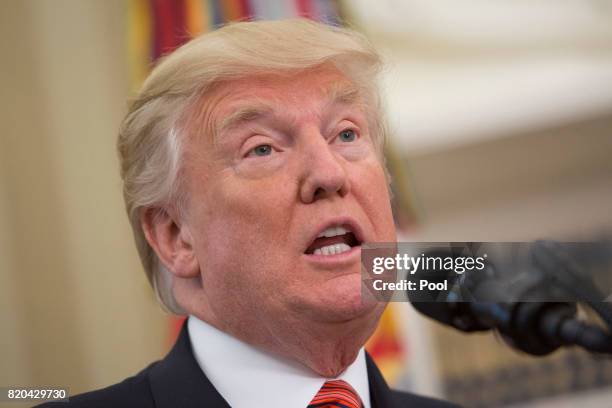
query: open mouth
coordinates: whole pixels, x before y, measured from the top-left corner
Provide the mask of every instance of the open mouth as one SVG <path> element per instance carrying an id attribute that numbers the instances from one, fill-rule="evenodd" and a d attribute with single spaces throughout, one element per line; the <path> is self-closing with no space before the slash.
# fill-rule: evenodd
<path id="1" fill-rule="evenodd" d="M 318 235 L 304 253 L 311 255 L 335 255 L 350 251 L 354 247 L 359 246 L 361 243 L 348 226 L 333 226 L 327 228 Z"/>

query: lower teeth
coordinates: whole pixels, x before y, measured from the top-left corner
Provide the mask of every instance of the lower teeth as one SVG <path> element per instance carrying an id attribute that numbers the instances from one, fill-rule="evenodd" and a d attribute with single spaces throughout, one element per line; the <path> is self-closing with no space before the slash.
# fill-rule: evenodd
<path id="1" fill-rule="evenodd" d="M 314 250 L 314 255 L 325 255 L 323 256 L 339 254 L 348 251 L 352 248 L 350 246 L 344 243 L 339 243 L 341 244 L 337 244 L 325 246 Z"/>

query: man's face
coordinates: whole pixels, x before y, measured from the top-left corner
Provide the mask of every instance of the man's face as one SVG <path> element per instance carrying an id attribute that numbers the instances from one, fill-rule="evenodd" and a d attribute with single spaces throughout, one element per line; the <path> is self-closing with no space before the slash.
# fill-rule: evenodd
<path id="1" fill-rule="evenodd" d="M 338 323 L 360 318 L 377 319 L 382 309 L 373 299 L 361 300 L 360 243 L 396 241 L 384 169 L 377 155 L 360 98 L 354 85 L 336 69 L 324 68 L 301 73 L 292 77 L 260 76 L 226 82 L 215 87 L 207 98 L 203 108 L 206 126 L 186 144 L 185 172 L 188 203 L 184 222 L 189 228 L 200 269 L 206 308 L 201 314 L 224 330 L 246 337 L 255 323 L 268 333 L 276 333 L 288 324 Z"/>

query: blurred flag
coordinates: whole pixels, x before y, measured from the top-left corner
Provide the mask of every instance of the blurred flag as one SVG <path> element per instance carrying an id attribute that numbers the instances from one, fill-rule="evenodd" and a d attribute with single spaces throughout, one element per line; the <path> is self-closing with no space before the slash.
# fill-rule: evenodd
<path id="1" fill-rule="evenodd" d="M 368 352 L 372 357 L 381 371 L 387 382 L 391 385 L 397 384 L 401 378 L 406 372 L 406 365 L 407 349 L 405 340 L 403 334 L 398 325 L 397 319 L 399 314 L 397 308 L 398 304 L 392 302 L 384 312 L 377 328 L 366 344 L 366 348 Z"/>
<path id="2" fill-rule="evenodd" d="M 193 37 L 221 26 L 227 22 L 264 19 L 277 19 L 301 16 L 334 25 L 340 25 L 342 20 L 341 5 L 338 0 L 130 0 L 128 12 L 128 57 L 132 87 L 135 90 L 139 88 L 158 58 L 169 53 Z M 405 368 L 405 342 L 397 325 L 395 307 L 391 304 L 383 315 L 379 327 L 367 344 L 367 349 L 376 361 L 387 380 L 392 383 L 400 376 Z M 396 207 L 396 218 L 400 225 L 413 219 L 413 212 L 405 191 L 400 190 L 399 194 L 403 208 L 399 212 Z M 172 316 L 169 320 L 169 329 L 168 344 L 173 344 L 185 319 L 181 316 Z M 390 168 L 397 167 L 397 160 L 392 157 L 390 162 L 396 164 Z"/>

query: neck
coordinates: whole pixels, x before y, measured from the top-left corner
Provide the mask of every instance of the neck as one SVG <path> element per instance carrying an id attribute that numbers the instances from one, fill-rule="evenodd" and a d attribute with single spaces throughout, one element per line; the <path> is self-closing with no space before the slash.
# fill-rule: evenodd
<path id="1" fill-rule="evenodd" d="M 343 322 L 318 322 L 305 326 L 303 321 L 291 321 L 287 319 L 281 322 L 275 322 L 264 327 L 258 322 L 251 324 L 236 326 L 224 320 L 225 325 L 219 320 L 207 314 L 193 313 L 196 317 L 245 342 L 275 354 L 297 361 L 322 377 L 334 378 L 341 374 L 357 358 L 359 351 L 376 328 L 380 315 L 384 309 L 384 305 L 375 309 L 360 317 Z"/>
<path id="2" fill-rule="evenodd" d="M 353 321 L 319 326 L 317 331 L 309 330 L 296 330 L 282 339 L 278 339 L 277 343 L 284 343 L 283 351 L 285 355 L 298 361 L 322 377 L 333 378 L 338 376 L 351 364 L 355 361 L 360 350 L 375 328 L 378 321 L 377 318 L 370 323 L 362 321 Z"/>
<path id="3" fill-rule="evenodd" d="M 180 298 L 191 300 L 187 302 L 178 302 L 188 313 L 247 343 L 278 355 L 297 361 L 322 377 L 335 378 L 345 370 L 356 358 L 359 351 L 373 332 L 386 305 L 379 302 L 359 315 L 343 321 L 318 321 L 309 316 L 287 313 L 280 319 L 271 320 L 259 315 L 256 309 L 248 313 L 237 309 L 231 313 L 224 312 L 223 319 L 216 315 L 205 296 L 186 296 Z"/>

